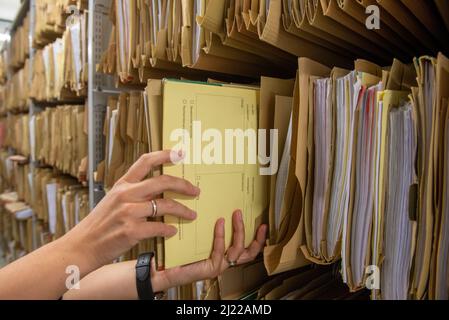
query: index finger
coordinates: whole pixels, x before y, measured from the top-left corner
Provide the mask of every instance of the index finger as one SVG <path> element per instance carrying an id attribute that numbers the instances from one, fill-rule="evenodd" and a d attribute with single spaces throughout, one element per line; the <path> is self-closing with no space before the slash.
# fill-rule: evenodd
<path id="1" fill-rule="evenodd" d="M 182 159 L 183 155 L 182 151 L 163 150 L 165 151 L 158 151 L 142 155 L 130 168 L 122 177 L 119 181 L 125 181 L 130 183 L 134 183 L 142 181 L 149 173 L 152 169 L 163 164 L 169 163 L 173 163 Z"/>

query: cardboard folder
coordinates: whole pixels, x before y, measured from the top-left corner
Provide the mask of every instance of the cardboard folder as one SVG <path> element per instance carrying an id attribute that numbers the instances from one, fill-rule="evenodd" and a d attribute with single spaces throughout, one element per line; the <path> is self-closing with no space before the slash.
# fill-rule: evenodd
<path id="1" fill-rule="evenodd" d="M 432 240 L 435 217 L 435 204 L 432 191 L 435 181 L 435 171 L 434 152 L 435 140 L 436 112 L 430 117 L 430 112 L 429 105 L 435 107 L 436 100 L 434 95 L 435 85 L 435 77 L 430 76 L 436 71 L 436 59 L 429 57 L 422 57 L 415 61 L 417 71 L 418 89 L 412 96 L 412 101 L 419 112 L 418 122 L 420 128 L 425 128 L 431 125 L 426 131 L 421 131 L 420 139 L 421 147 L 418 154 L 419 164 L 418 174 L 420 186 L 418 204 L 419 206 L 417 240 L 416 249 L 414 258 L 413 277 L 411 289 L 411 295 L 417 299 L 422 299 L 424 296 L 429 275 L 431 256 Z"/>
<path id="2" fill-rule="evenodd" d="M 244 28 L 241 20 L 242 10 L 248 9 L 248 3 L 243 4 L 239 1 L 229 1 L 219 0 L 217 1 L 208 1 L 204 14 L 197 19 L 199 24 L 206 29 L 218 36 L 221 41 L 225 46 L 233 48 L 240 51 L 244 55 L 259 56 L 255 60 L 262 58 L 266 61 L 268 65 L 275 65 L 279 68 L 284 69 L 294 65 L 294 60 L 292 56 L 285 52 L 260 40 L 257 33 L 257 27 L 253 25 L 252 31 Z M 252 7 L 256 7 L 256 2 L 253 0 Z"/>
<path id="3" fill-rule="evenodd" d="M 315 44 L 303 38 L 296 37 L 292 34 L 285 31 L 282 22 L 282 5 L 281 0 L 275 0 L 269 2 L 269 7 L 260 6 L 258 25 L 259 38 L 277 47 L 294 55 L 311 58 L 321 57 L 323 63 L 330 65 L 345 66 L 349 66 L 350 62 L 344 57 L 330 50 Z"/>
<path id="4" fill-rule="evenodd" d="M 198 212 L 197 220 L 190 222 L 168 216 L 164 217 L 165 222 L 178 227 L 178 236 L 165 240 L 164 256 L 166 268 L 198 261 L 209 257 L 213 238 L 213 227 L 218 217 L 225 217 L 226 230 L 231 230 L 231 214 L 236 209 L 241 208 L 245 225 L 245 241 L 247 246 L 251 242 L 258 227 L 263 220 L 267 205 L 267 176 L 260 175 L 258 163 L 252 163 L 247 160 L 242 164 L 237 163 L 229 164 L 215 158 L 214 163 L 208 165 L 210 160 L 203 158 L 197 159 L 205 153 L 197 151 L 200 146 L 195 145 L 199 128 L 195 127 L 200 121 L 201 131 L 211 128 L 223 134 L 225 129 L 258 130 L 258 112 L 259 90 L 255 88 L 212 84 L 203 84 L 171 80 L 165 80 L 163 100 L 163 149 L 176 150 L 183 149 L 186 153 L 185 161 L 175 166 L 163 166 L 164 174 L 181 177 L 190 181 L 201 189 L 201 195 L 195 198 L 182 197 L 171 192 L 164 193 L 164 197 L 174 199 Z M 186 127 L 193 141 L 175 138 L 178 133 L 174 130 Z M 226 245 L 231 242 L 231 232 L 226 231 Z M 228 196 L 223 199 L 222 192 L 225 188 Z M 245 142 L 244 153 L 255 149 L 248 149 Z M 223 157 L 228 151 L 222 145 Z M 178 249 L 181 245 L 184 249 L 181 255 Z M 249 139 L 251 148 L 256 141 Z M 186 113 L 182 110 L 193 110 Z M 191 116 L 183 117 L 183 113 Z"/>
<path id="5" fill-rule="evenodd" d="M 448 111 L 447 106 L 447 102 L 449 98 L 448 80 L 449 70 L 449 59 L 440 53 L 437 58 L 436 63 L 435 103 L 436 110 L 435 115 L 433 162 L 434 162 L 434 194 L 433 198 L 435 211 L 432 251 L 429 280 L 429 297 L 432 299 L 436 298 L 436 288 L 441 286 L 441 283 L 437 281 L 437 266 L 439 262 L 439 270 L 443 264 L 438 258 L 438 248 L 444 245 L 439 241 L 442 237 L 441 230 L 442 226 L 444 193 L 444 176 L 445 128 L 447 115 Z M 441 288 L 438 295 L 441 299 Z"/>

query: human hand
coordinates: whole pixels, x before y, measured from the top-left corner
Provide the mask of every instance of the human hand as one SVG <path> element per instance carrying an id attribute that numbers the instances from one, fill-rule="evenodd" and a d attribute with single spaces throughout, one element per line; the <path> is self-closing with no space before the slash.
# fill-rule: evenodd
<path id="1" fill-rule="evenodd" d="M 210 258 L 202 261 L 184 266 L 177 267 L 157 272 L 154 260 L 152 262 L 152 285 L 155 292 L 163 291 L 169 288 L 179 286 L 201 280 L 212 279 L 223 273 L 226 269 L 230 267 L 230 262 L 234 262 L 237 266 L 254 260 L 264 247 L 267 230 L 267 225 L 262 225 L 257 229 L 255 240 L 245 249 L 245 231 L 241 210 L 236 210 L 233 214 L 232 220 L 233 230 L 233 239 L 231 247 L 226 252 L 225 247 L 225 232 L 224 228 L 225 222 L 222 218 L 217 221 L 215 227 L 213 249 Z"/>
<path id="2" fill-rule="evenodd" d="M 147 221 L 147 217 L 153 217 L 153 207 L 150 201 L 155 199 L 157 206 L 157 217 L 167 214 L 189 220 L 196 219 L 196 212 L 174 200 L 168 199 L 156 199 L 164 192 L 169 191 L 188 196 L 194 197 L 199 195 L 200 190 L 189 182 L 183 179 L 164 175 L 148 179 L 144 179 L 152 169 L 163 164 L 179 161 L 183 155 L 169 151 L 162 151 L 143 155 L 113 187 L 91 213 L 64 237 L 76 246 L 84 246 L 84 254 L 91 258 L 95 264 L 95 268 L 101 267 L 117 258 L 137 244 L 141 240 L 156 237 L 171 237 L 177 233 L 177 229 L 162 222 Z"/>

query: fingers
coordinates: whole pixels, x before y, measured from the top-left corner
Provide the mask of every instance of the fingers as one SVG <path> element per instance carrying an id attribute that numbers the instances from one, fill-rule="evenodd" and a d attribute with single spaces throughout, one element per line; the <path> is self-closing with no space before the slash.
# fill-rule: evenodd
<path id="1" fill-rule="evenodd" d="M 163 164 L 170 163 L 181 160 L 183 156 L 182 151 L 177 152 L 169 150 L 165 150 L 163 151 L 159 151 L 146 154 L 140 157 L 123 176 L 119 181 L 124 181 L 132 183 L 139 182 L 145 178 L 153 168 Z"/>
<path id="2" fill-rule="evenodd" d="M 237 262 L 239 258 L 245 249 L 245 232 L 242 213 L 239 209 L 233 213 L 232 219 L 233 231 L 233 239 L 232 246 L 228 249 L 227 254 L 227 262 Z"/>
<path id="3" fill-rule="evenodd" d="M 136 217 L 140 218 L 155 217 L 163 216 L 168 215 L 181 218 L 188 220 L 192 220 L 196 219 L 197 215 L 195 211 L 190 209 L 186 206 L 174 200 L 170 199 L 154 199 L 157 208 L 156 215 L 154 215 L 152 203 L 148 201 L 132 204 L 130 210 L 132 210 Z"/>
<path id="4" fill-rule="evenodd" d="M 239 264 L 243 264 L 251 261 L 255 259 L 257 256 L 262 250 L 265 244 L 266 238 L 267 229 L 267 225 L 261 225 L 258 229 L 256 234 L 256 238 L 250 245 L 242 254 L 238 260 L 237 263 Z"/>
<path id="5" fill-rule="evenodd" d="M 218 220 L 215 225 L 214 233 L 213 250 L 211 255 L 211 259 L 212 265 L 215 268 L 220 268 L 222 263 L 225 251 L 225 222 L 223 218 L 218 219 Z"/>
<path id="6" fill-rule="evenodd" d="M 194 197 L 200 195 L 200 189 L 195 186 L 186 180 L 181 178 L 166 175 L 162 175 L 137 183 L 129 184 L 124 192 L 125 199 L 129 202 L 137 202 L 148 201 L 165 192 L 170 191 L 179 194 Z"/>
<path id="7" fill-rule="evenodd" d="M 155 237 L 161 237 L 168 238 L 174 236 L 177 232 L 177 228 L 173 226 L 160 222 L 140 222 L 136 224 L 135 230 L 135 234 L 138 240 L 142 240 Z"/>

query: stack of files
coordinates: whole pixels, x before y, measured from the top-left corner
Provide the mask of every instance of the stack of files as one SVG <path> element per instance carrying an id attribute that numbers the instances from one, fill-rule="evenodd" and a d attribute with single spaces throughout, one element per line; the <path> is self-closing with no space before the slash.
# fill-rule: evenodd
<path id="1" fill-rule="evenodd" d="M 145 82 L 148 77 L 160 78 L 165 74 L 162 70 L 166 70 L 165 75 L 170 75 L 169 70 L 181 72 L 182 67 L 178 64 L 170 63 L 166 57 L 167 37 L 167 27 L 164 21 L 170 19 L 167 1 L 133 1 L 115 0 L 113 3 L 111 20 L 114 24 L 113 32 L 109 41 L 116 43 L 115 47 L 110 45 L 109 50 L 116 50 L 116 65 L 114 68 L 119 78 L 122 83 L 134 83 Z M 160 34 L 158 29 L 163 29 Z"/>
<path id="2" fill-rule="evenodd" d="M 49 168 L 39 168 L 34 170 L 32 177 L 32 181 L 34 194 L 31 206 L 37 217 L 46 226 L 44 230 L 48 231 L 53 239 L 60 237 L 70 230 L 84 218 L 86 217 L 89 211 L 88 200 L 88 190 L 84 187 L 74 178 L 57 173 Z"/>
<path id="3" fill-rule="evenodd" d="M 2 227 L 2 231 L 1 236 L 2 234 L 3 239 L 7 245 L 3 249 L 5 250 L 4 253 L 7 254 L 9 250 L 8 246 L 13 240 L 12 224 L 13 216 L 7 212 L 4 206 L 8 203 L 17 202 L 17 194 L 15 194 L 15 198 L 10 196 L 15 192 L 8 192 L 0 195 L 0 202 L 1 200 L 0 209 L 0 218 Z M 7 195 L 7 199 L 3 198 Z"/>
<path id="4" fill-rule="evenodd" d="M 17 153 L 24 156 L 30 156 L 29 121 L 29 114 L 16 114 L 18 115 L 9 114 L 7 122 L 7 134 L 5 140 L 5 146 L 11 147 L 16 150 Z"/>
<path id="5" fill-rule="evenodd" d="M 13 164 L 11 160 L 10 159 L 10 155 L 7 149 L 1 149 L 0 152 L 0 175 L 3 189 L 1 190 L 10 190 L 12 189 L 13 181 Z"/>
<path id="6" fill-rule="evenodd" d="M 210 4 L 216 2 L 207 0 L 166 0 L 155 2 L 149 2 L 141 0 L 132 2 L 121 0 L 115 0 L 113 10 L 115 16 L 111 19 L 114 23 L 109 46 L 98 68 L 108 73 L 116 73 L 122 83 L 144 83 L 151 78 L 160 78 L 168 76 L 186 76 L 205 79 L 205 71 L 217 78 L 226 79 L 226 75 L 234 75 L 243 78 L 258 78 L 261 73 L 282 75 L 291 74 L 292 56 L 257 40 L 258 45 L 245 50 L 240 46 L 228 46 L 222 43 L 219 37 L 199 24 L 198 21 Z"/>
<path id="7" fill-rule="evenodd" d="M 440 53 L 437 58 L 425 56 L 415 60 L 417 73 L 418 87 L 412 87 L 412 104 L 417 111 L 418 133 L 418 172 L 419 190 L 417 204 L 418 208 L 416 217 L 417 225 L 416 247 L 412 272 L 410 293 L 412 298 L 423 299 L 426 295 L 430 298 L 435 298 L 435 288 L 444 284 L 436 283 L 436 263 L 437 247 L 439 243 L 440 217 L 443 199 L 443 164 L 441 159 L 444 153 L 444 122 L 447 106 L 446 102 L 448 84 L 445 76 L 447 68 L 447 58 Z"/>
<path id="8" fill-rule="evenodd" d="M 82 99 L 86 95 L 87 79 L 87 15 L 84 14 L 74 18 L 61 38 L 56 39 L 53 43 L 47 45 L 41 49 L 36 51 L 33 61 L 33 73 L 30 93 L 30 97 L 38 101 L 48 101 L 55 100 L 70 101 Z"/>
<path id="9" fill-rule="evenodd" d="M 13 176 L 15 180 L 15 191 L 17 189 L 18 199 L 27 203 L 31 203 L 32 199 L 31 195 L 30 174 L 30 167 L 28 163 L 24 162 L 14 161 L 13 159 Z"/>
<path id="10" fill-rule="evenodd" d="M 47 108 L 42 112 L 31 117 L 30 123 L 31 129 L 31 154 L 33 159 L 40 161 L 45 164 L 53 166 L 63 173 L 69 174 L 77 178 L 81 181 L 85 180 L 87 171 L 87 147 L 88 143 L 87 134 L 87 115 L 85 106 L 81 105 L 67 105 L 54 108 Z"/>
<path id="11" fill-rule="evenodd" d="M 305 141 L 306 146 L 309 157 L 307 172 L 307 182 L 305 187 L 304 226 L 305 243 L 300 247 L 307 260 L 320 264 L 329 264 L 340 258 L 342 217 L 348 202 L 349 194 L 348 172 L 351 164 L 347 159 L 349 153 L 348 146 L 352 145 L 348 129 L 352 126 L 351 117 L 351 103 L 349 91 L 355 75 L 347 70 L 336 68 L 330 70 L 322 66 L 316 65 L 310 77 L 311 82 L 303 84 L 299 91 L 306 90 L 313 93 L 309 101 L 303 99 L 300 104 L 308 116 L 306 128 L 303 133 L 307 137 Z M 321 71 L 316 68 L 320 67 Z"/>
<path id="12" fill-rule="evenodd" d="M 217 1 L 208 1 L 204 12 L 198 19 L 202 28 L 212 32 L 221 41 L 223 45 L 258 55 L 263 58 L 277 62 L 281 61 L 284 66 L 294 70 L 295 61 L 292 56 L 312 57 L 321 57 L 322 61 L 332 65 L 346 65 L 350 63 L 352 57 L 335 47 L 328 46 L 324 43 L 316 40 L 313 36 L 307 35 L 301 32 L 289 32 L 284 29 L 283 21 L 285 21 L 282 10 L 283 6 L 282 0 L 268 1 L 231 1 L 219 0 Z"/>
<path id="13" fill-rule="evenodd" d="M 35 24 L 33 32 L 33 48 L 41 48 L 50 43 L 62 35 L 66 27 L 66 21 L 70 12 L 65 5 L 68 0 L 56 0 L 52 1 L 36 0 L 35 3 Z"/>
<path id="14" fill-rule="evenodd" d="M 6 84 L 4 87 L 4 107 L 3 107 L 6 111 L 17 112 L 27 111 L 28 109 L 27 99 L 29 94 L 29 74 L 31 65 L 28 58 L 26 59 L 24 67 L 16 72 Z"/>
<path id="15" fill-rule="evenodd" d="M 429 249 L 427 242 L 423 243 L 428 233 L 433 232 L 430 236 L 432 240 L 431 247 L 428 293 L 429 299 L 448 299 L 448 276 L 447 269 L 448 265 L 447 214 L 447 124 L 449 93 L 449 59 L 440 53 L 436 59 L 422 58 L 417 61 L 419 81 L 418 95 L 413 97 L 413 103 L 420 108 L 420 123 L 431 135 L 429 140 L 430 144 L 420 141 L 433 155 L 422 153 L 418 157 L 423 160 L 426 155 L 429 162 L 424 168 L 419 168 L 421 173 L 427 175 L 424 179 L 426 189 L 421 195 L 425 197 L 420 199 L 421 212 L 425 215 L 432 214 L 425 223 L 423 216 L 418 216 L 423 225 L 418 224 L 419 241 L 418 245 L 420 249 L 418 257 L 425 257 Z M 422 269 L 415 270 L 415 280 L 418 273 L 422 276 L 425 265 L 421 264 Z M 423 130 L 419 136 L 423 139 L 428 137 Z M 421 297 L 418 284 L 417 298 Z M 434 115 L 431 122 L 428 117 Z"/>
<path id="16" fill-rule="evenodd" d="M 31 225 L 33 213 L 32 209 L 25 203 L 19 200 L 19 195 L 15 192 L 7 192 L 0 195 L 1 210 L 0 215 L 2 236 L 9 243 L 13 243 L 15 247 L 21 248 L 28 252 L 32 251 L 32 225 Z"/>
<path id="17" fill-rule="evenodd" d="M 385 90 L 378 94 L 376 146 L 376 160 L 374 170 L 374 203 L 372 235 L 371 264 L 380 267 L 380 290 L 372 290 L 372 299 L 402 300 L 411 298 L 409 293 L 411 268 L 414 254 L 414 245 L 416 237 L 416 195 L 418 179 L 416 173 L 417 136 L 418 128 L 415 108 L 411 106 L 408 97 L 412 86 L 416 86 L 416 71 L 409 65 L 402 64 L 398 60 L 394 60 L 393 64 L 386 77 L 382 80 L 385 84 Z"/>
<path id="18" fill-rule="evenodd" d="M 198 212 L 198 218 L 192 222 L 168 216 L 164 217 L 164 222 L 177 228 L 179 236 L 164 240 L 164 267 L 169 268 L 202 260 L 209 257 L 212 247 L 214 226 L 218 218 L 223 217 L 225 221 L 225 241 L 227 248 L 232 241 L 232 213 L 237 208 L 241 208 L 245 227 L 245 246 L 249 245 L 254 238 L 258 227 L 265 219 L 265 215 L 268 205 L 268 177 L 261 174 L 261 168 L 257 159 L 258 149 L 257 145 L 260 89 L 256 87 L 222 84 L 212 84 L 175 80 L 163 80 L 163 93 L 162 142 L 164 150 L 182 150 L 186 157 L 176 166 L 163 165 L 163 174 L 186 179 L 202 190 L 201 195 L 195 198 L 185 198 L 171 192 L 164 193 L 164 198 L 173 199 Z M 246 133 L 247 137 L 236 146 L 232 134 L 229 142 L 219 140 L 223 137 L 230 136 L 224 130 L 234 130 Z M 208 133 L 213 134 L 209 139 L 209 144 L 198 142 L 198 138 Z M 224 199 L 222 194 L 224 189 L 228 193 Z"/>
<path id="19" fill-rule="evenodd" d="M 294 66 L 294 60 L 292 56 L 266 44 L 262 44 L 258 39 L 252 39 L 243 37 L 239 40 L 247 42 L 228 46 L 225 39 L 226 32 L 233 33 L 239 31 L 233 30 L 235 17 L 239 12 L 239 6 L 238 1 L 228 1 L 192 0 L 182 1 L 181 48 L 182 65 L 197 69 L 253 77 L 257 77 L 262 74 L 260 68 L 263 68 L 263 74 L 268 75 L 276 74 L 273 70 L 278 69 L 278 74 L 282 71 L 286 74 L 291 74 L 290 67 Z M 208 23 L 209 14 L 215 18 L 215 27 L 220 28 L 220 35 L 206 26 L 214 23 Z M 228 27 L 224 26 L 227 20 Z"/>
<path id="20" fill-rule="evenodd" d="M 15 31 L 11 38 L 10 46 L 8 54 L 8 61 L 9 67 L 14 70 L 17 70 L 23 67 L 25 61 L 29 56 L 29 51 L 30 47 L 29 42 L 30 15 L 28 13 L 21 24 Z"/>
<path id="21" fill-rule="evenodd" d="M 87 22 L 88 22 L 87 11 L 82 14 L 73 17 L 62 37 L 62 41 L 64 42 L 64 49 L 63 62 L 55 61 L 55 66 L 59 64 L 63 64 L 62 73 L 63 85 L 73 92 L 76 92 L 77 96 L 86 96 L 87 84 L 87 27 L 88 29 Z"/>
<path id="22" fill-rule="evenodd" d="M 380 180 L 382 195 L 385 199 L 385 203 L 381 203 L 380 216 L 382 230 L 378 235 L 384 239 L 379 239 L 380 243 L 378 252 L 372 252 L 380 258 L 376 261 L 380 264 L 380 295 L 375 297 L 387 300 L 405 300 L 409 298 L 409 282 L 412 263 L 416 226 L 416 222 L 412 214 L 415 210 L 415 204 L 409 194 L 412 185 L 416 186 L 417 180 L 415 169 L 415 163 L 417 146 L 416 135 L 416 123 L 413 115 L 414 111 L 410 102 L 403 103 L 403 105 L 397 105 L 394 97 L 399 92 L 385 91 L 379 105 L 379 112 L 383 113 L 387 123 L 381 123 L 387 127 L 387 139 L 385 149 L 381 151 L 380 168 L 384 170 L 380 175 Z"/>
<path id="23" fill-rule="evenodd" d="M 11 237 L 11 243 L 14 248 L 22 253 L 18 254 L 19 256 L 32 251 L 32 220 L 33 212 L 28 205 L 22 202 L 12 202 L 4 205 L 5 210 L 3 214 L 11 217 L 8 225 L 11 229 L 10 233 Z"/>
<path id="24" fill-rule="evenodd" d="M 343 218 L 342 243 L 342 266 L 343 280 L 347 283 L 351 290 L 357 290 L 364 287 L 366 278 L 365 269 L 369 265 L 371 245 L 371 232 L 374 208 L 375 184 L 376 177 L 375 170 L 379 155 L 376 151 L 378 149 L 376 145 L 381 115 L 377 110 L 378 92 L 383 90 L 383 84 L 381 80 L 382 73 L 380 67 L 359 61 L 356 65 L 357 80 L 354 86 L 353 115 L 354 119 L 351 137 L 352 144 L 351 157 L 350 194 L 349 205 L 347 213 Z"/>
<path id="25" fill-rule="evenodd" d="M 363 291 L 356 293 L 351 293 L 341 280 L 341 277 L 337 274 L 335 266 L 323 266 L 305 267 L 276 275 L 267 281 L 258 291 L 257 299 L 262 300 L 368 300 L 369 296 L 367 292 Z"/>
<path id="26" fill-rule="evenodd" d="M 401 0 L 397 1 L 381 0 L 276 0 L 271 1 L 251 0 L 230 1 L 220 0 L 211 2 L 220 9 L 235 5 L 235 10 L 229 10 L 223 14 L 214 9 L 206 13 L 201 24 L 206 28 L 225 37 L 236 39 L 235 32 L 254 37 L 254 34 L 264 41 L 294 55 L 316 59 L 316 56 L 322 56 L 319 61 L 330 66 L 348 67 L 348 64 L 341 64 L 329 61 L 332 55 L 329 51 L 340 53 L 344 51 L 346 56 L 353 59 L 357 57 L 386 63 L 394 56 L 408 61 L 415 55 L 429 51 L 435 53 L 440 48 L 449 49 L 445 40 L 448 35 L 445 25 L 447 18 L 444 1 L 423 1 Z M 366 23 L 370 17 L 365 8 L 371 5 L 377 5 L 380 10 L 380 28 L 372 30 L 367 28 Z M 322 55 L 313 54 L 313 50 L 321 50 Z M 226 24 L 226 32 L 222 30 Z M 231 16 L 235 14 L 235 19 Z"/>
<path id="27" fill-rule="evenodd" d="M 0 85 L 4 85 L 6 82 L 8 78 L 8 58 L 9 56 L 8 51 L 3 49 L 4 50 L 0 50 Z"/>
<path id="28" fill-rule="evenodd" d="M 138 91 L 133 91 L 129 93 L 122 92 L 119 96 L 113 96 L 109 97 L 105 115 L 104 129 L 105 141 L 105 160 L 100 163 L 97 168 L 96 180 L 104 183 L 105 190 L 108 191 L 114 184 L 129 168 L 140 156 L 150 151 L 149 146 L 149 125 L 145 101 L 144 92 Z M 152 117 L 154 122 L 157 118 Z"/>

